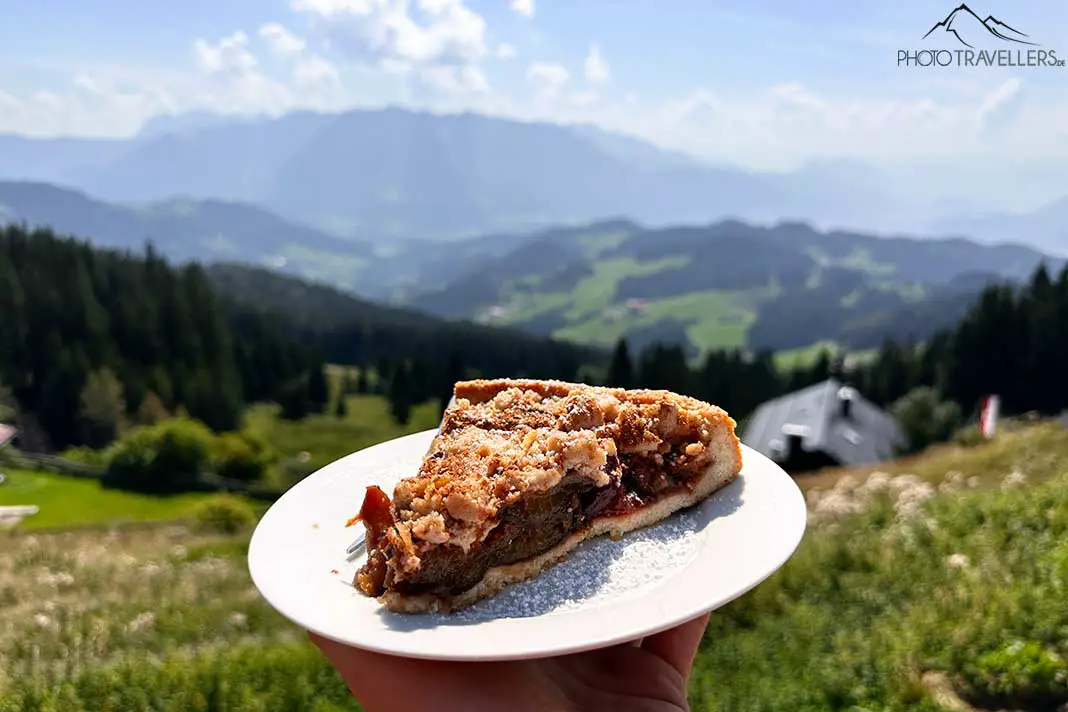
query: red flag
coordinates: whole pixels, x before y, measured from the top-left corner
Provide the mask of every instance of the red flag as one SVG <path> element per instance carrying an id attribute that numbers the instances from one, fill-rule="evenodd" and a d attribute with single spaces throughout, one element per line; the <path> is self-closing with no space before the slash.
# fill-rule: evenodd
<path id="1" fill-rule="evenodd" d="M 996 395 L 989 395 L 984 397 L 979 424 L 980 431 L 984 438 L 989 439 L 994 436 L 999 412 L 999 397 Z"/>

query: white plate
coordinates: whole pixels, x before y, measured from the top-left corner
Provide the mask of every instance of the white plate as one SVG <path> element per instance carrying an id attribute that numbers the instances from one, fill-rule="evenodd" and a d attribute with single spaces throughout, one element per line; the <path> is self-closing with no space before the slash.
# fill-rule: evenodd
<path id="1" fill-rule="evenodd" d="M 396 614 L 356 591 L 350 583 L 366 557 L 362 551 L 350 561 L 345 549 L 363 530 L 362 524 L 347 529 L 344 523 L 358 511 L 367 485 L 378 484 L 389 494 L 398 480 L 415 473 L 436 431 L 431 430 L 389 441 L 351 454 L 319 470 L 287 491 L 262 517 L 251 540 L 248 557 L 252 579 L 268 603 L 298 626 L 354 647 L 413 658 L 452 660 L 503 660 L 552 656 L 603 647 L 650 635 L 720 607 L 762 582 L 788 560 L 801 540 L 807 520 L 804 499 L 792 478 L 766 457 L 743 445 L 743 471 L 737 480 L 701 504 L 652 527 L 627 534 L 617 542 L 605 537 L 585 542 L 563 562 L 472 607 L 449 614 Z"/>

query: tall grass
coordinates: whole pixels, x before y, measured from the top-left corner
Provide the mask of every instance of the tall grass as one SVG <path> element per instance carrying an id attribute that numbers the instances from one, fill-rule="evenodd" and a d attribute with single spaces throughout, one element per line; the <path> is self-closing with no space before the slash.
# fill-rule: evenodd
<path id="1" fill-rule="evenodd" d="M 692 675 L 691 697 L 694 710 L 901 710 L 938 711 L 948 694 L 958 709 L 1054 710 L 1068 698 L 1068 460 L 1044 456 L 1033 447 L 1058 448 L 1068 443 L 1068 432 L 1042 429 L 965 450 L 943 449 L 883 472 L 859 472 L 808 489 L 812 526 L 796 555 L 772 579 L 713 615 Z M 248 578 L 245 560 L 247 536 L 206 535 L 179 526 L 162 525 L 150 530 L 36 534 L 24 531 L 0 534 L 0 710 L 142 711 L 358 710 L 335 672 L 297 629 L 264 605 Z M 931 462 L 953 463 L 938 479 Z"/>

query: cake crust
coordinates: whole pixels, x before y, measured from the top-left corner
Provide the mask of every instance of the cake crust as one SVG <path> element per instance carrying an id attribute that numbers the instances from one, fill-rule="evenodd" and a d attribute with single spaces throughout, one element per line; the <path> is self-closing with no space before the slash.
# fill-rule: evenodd
<path id="1" fill-rule="evenodd" d="M 397 484 L 392 499 L 378 488 L 369 488 L 358 518 L 366 524 L 368 559 L 353 581 L 357 589 L 395 611 L 411 613 L 456 611 L 494 594 L 509 585 L 536 576 L 587 539 L 605 534 L 615 536 L 659 522 L 676 511 L 696 504 L 732 481 L 741 470 L 741 454 L 734 421 L 722 408 L 668 391 L 598 387 L 555 381 L 500 379 L 456 383 L 454 404 L 450 405 L 417 473 Z"/>

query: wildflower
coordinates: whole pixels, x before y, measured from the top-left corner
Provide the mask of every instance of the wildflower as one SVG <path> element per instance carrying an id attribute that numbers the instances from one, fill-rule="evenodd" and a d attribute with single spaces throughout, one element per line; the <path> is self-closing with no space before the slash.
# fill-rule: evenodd
<path id="1" fill-rule="evenodd" d="M 812 514 L 813 521 L 832 520 L 858 513 L 863 510 L 862 503 L 855 498 L 836 490 L 827 493 L 821 497 Z"/>
<path id="2" fill-rule="evenodd" d="M 955 553 L 947 557 L 946 562 L 950 568 L 961 569 L 969 568 L 970 562 L 968 557 L 959 553 Z"/>
<path id="3" fill-rule="evenodd" d="M 162 568 L 158 563 L 154 562 L 150 562 L 140 567 L 139 571 L 143 574 L 147 576 L 151 576 L 156 574 L 160 572 Z"/>
<path id="4" fill-rule="evenodd" d="M 53 624 L 53 620 L 48 616 L 42 613 L 39 613 L 34 616 L 34 621 L 37 626 L 43 628 L 49 627 Z"/>
<path id="5" fill-rule="evenodd" d="M 958 491 L 964 484 L 964 477 L 962 473 L 958 471 L 950 471 L 947 475 L 944 481 L 938 485 L 938 489 L 940 492 L 947 493 Z"/>
<path id="6" fill-rule="evenodd" d="M 39 585 L 53 587 L 57 587 L 69 586 L 74 583 L 75 579 L 70 573 L 64 572 L 52 572 L 46 569 L 38 575 L 36 580 Z"/>
<path id="7" fill-rule="evenodd" d="M 1004 479 L 1002 483 L 1002 488 L 1005 489 L 1026 483 L 1027 479 L 1025 475 L 1018 470 L 1014 470 L 1008 475 Z"/>
<path id="8" fill-rule="evenodd" d="M 127 632 L 137 632 L 152 627 L 155 622 L 155 614 L 151 612 L 143 612 L 137 616 L 127 624 L 126 628 Z"/>
<path id="9" fill-rule="evenodd" d="M 851 475 L 846 475 L 841 478 L 835 483 L 834 490 L 838 492 L 852 492 L 857 486 L 857 479 Z"/>
<path id="10" fill-rule="evenodd" d="M 922 503 L 934 494 L 935 490 L 930 484 L 915 478 L 906 485 L 899 490 L 894 506 L 899 518 L 904 519 L 910 518 L 918 514 L 922 508 Z"/>
<path id="11" fill-rule="evenodd" d="M 903 474 L 891 479 L 889 489 L 896 493 L 915 487 L 921 484 L 926 484 L 919 478 L 912 474 Z"/>
<path id="12" fill-rule="evenodd" d="M 229 620 L 231 624 L 237 627 L 244 627 L 247 623 L 247 615 L 243 613 L 239 612 L 234 612 L 230 615 Z"/>
<path id="13" fill-rule="evenodd" d="M 867 479 L 858 490 L 866 495 L 872 495 L 884 492 L 890 487 L 891 476 L 883 471 L 877 471 L 870 474 Z"/>

